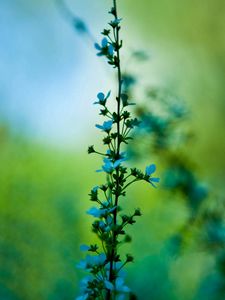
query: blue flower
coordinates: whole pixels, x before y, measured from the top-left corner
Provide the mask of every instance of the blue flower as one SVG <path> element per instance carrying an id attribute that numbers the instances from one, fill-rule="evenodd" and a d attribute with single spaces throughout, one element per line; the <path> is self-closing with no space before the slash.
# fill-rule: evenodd
<path id="1" fill-rule="evenodd" d="M 107 94 L 106 96 L 105 94 L 101 92 L 97 94 L 98 101 L 94 102 L 94 104 L 97 104 L 105 106 L 106 102 L 109 97 L 111 93 L 111 92 L 110 90 Z"/>
<path id="2" fill-rule="evenodd" d="M 107 173 L 112 173 L 122 162 L 126 160 L 126 157 L 125 159 L 124 157 L 119 159 L 114 162 L 112 162 L 112 160 L 108 158 L 104 158 L 103 160 L 105 164 L 101 167 L 103 168 L 99 170 L 97 170 L 97 172 L 101 172 L 103 171 Z"/>
<path id="3" fill-rule="evenodd" d="M 149 181 L 152 186 L 156 188 L 156 185 L 153 183 L 159 183 L 160 179 L 160 178 L 155 177 L 151 177 L 151 176 L 156 170 L 156 165 L 154 164 L 150 164 L 152 165 L 147 166 L 145 171 L 146 175 L 150 176 L 149 177 Z"/>
<path id="4" fill-rule="evenodd" d="M 114 27 L 118 26 L 122 19 L 123 18 L 117 18 L 115 19 L 109 23 L 112 27 Z"/>
<path id="5" fill-rule="evenodd" d="M 77 268 L 80 269 L 85 269 L 87 270 L 97 265 L 97 266 L 104 265 L 106 260 L 106 255 L 103 253 L 96 255 L 86 255 L 86 258 L 82 260 L 77 264 Z"/>
<path id="6" fill-rule="evenodd" d="M 101 217 L 105 215 L 107 211 L 107 209 L 99 209 L 95 207 L 93 207 L 89 209 L 86 213 L 93 216 L 97 218 Z"/>
<path id="7" fill-rule="evenodd" d="M 112 213 L 117 207 L 118 206 L 112 206 L 114 207 L 105 208 L 101 208 L 99 209 L 95 207 L 90 208 L 86 213 L 93 216 L 93 217 L 100 218 L 107 215 L 108 214 Z M 101 223 L 103 227 L 104 227 L 104 224 Z"/>
<path id="8" fill-rule="evenodd" d="M 111 128 L 112 130 L 113 121 L 111 120 L 107 121 L 105 121 L 102 125 L 96 124 L 95 127 L 102 130 L 106 132 L 110 132 Z"/>
<path id="9" fill-rule="evenodd" d="M 106 37 L 104 38 L 103 38 L 101 42 L 101 46 L 97 43 L 94 44 L 95 48 L 100 51 L 101 49 L 102 51 L 102 48 L 106 47 L 108 43 L 108 41 Z"/>
<path id="10" fill-rule="evenodd" d="M 96 49 L 100 52 L 97 53 L 97 56 L 102 56 L 104 55 L 109 56 L 113 56 L 114 50 L 114 49 L 113 45 L 109 42 L 107 38 L 106 37 L 102 39 L 101 44 L 100 46 L 98 43 L 96 43 L 94 44 Z"/>

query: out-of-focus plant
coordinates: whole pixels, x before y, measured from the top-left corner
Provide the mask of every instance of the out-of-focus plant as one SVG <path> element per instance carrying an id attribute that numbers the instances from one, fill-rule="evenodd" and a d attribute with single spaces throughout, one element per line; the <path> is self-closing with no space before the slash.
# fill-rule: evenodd
<path id="1" fill-rule="evenodd" d="M 224 196 L 219 195 L 215 195 L 204 208 L 199 216 L 198 225 L 200 229 L 200 232 L 198 236 L 200 243 L 200 248 L 205 251 L 208 251 L 214 258 L 213 271 L 208 274 L 205 274 L 195 298 L 197 300 L 223 300 L 225 293 L 225 205 Z"/>
<path id="2" fill-rule="evenodd" d="M 137 128 L 138 134 L 138 139 L 130 150 L 135 159 L 140 159 L 144 153 L 154 153 L 160 156 L 164 171 L 162 174 L 162 186 L 166 190 L 170 192 L 171 196 L 177 195 L 180 200 L 185 202 L 189 212 L 189 217 L 180 229 L 170 238 L 168 251 L 173 255 L 177 256 L 185 253 L 184 247 L 188 242 L 191 232 L 197 230 L 198 234 L 194 233 L 192 239 L 195 239 L 197 244 L 195 251 L 203 251 L 214 257 L 214 262 L 213 270 L 202 277 L 199 288 L 194 299 L 201 299 L 220 300 L 224 299 L 225 291 L 225 274 L 224 270 L 225 260 L 225 226 L 224 203 L 223 197 L 216 193 L 209 192 L 208 184 L 200 180 L 196 173 L 196 167 L 187 151 L 190 147 L 190 143 L 195 137 L 187 121 L 190 114 L 182 100 L 174 96 L 170 91 L 160 88 L 152 87 L 147 89 L 145 105 L 137 107 L 136 113 L 141 122 L 141 126 Z M 132 80 L 128 80 L 127 91 L 131 96 L 138 78 L 132 78 Z M 126 78 L 131 78 L 128 72 Z"/>
<path id="3" fill-rule="evenodd" d="M 146 181 L 154 187 L 159 182 L 159 178 L 153 176 L 156 170 L 155 163 L 147 166 L 145 172 L 135 168 L 128 168 L 122 164 L 128 159 L 126 152 L 122 152 L 122 145 L 127 145 L 131 138 L 131 131 L 140 124 L 137 118 L 133 118 L 130 111 L 126 109 L 135 103 L 131 103 L 127 94 L 123 92 L 123 79 L 122 75 L 120 53 L 122 46 L 122 41 L 119 36 L 122 19 L 118 17 L 116 0 L 113 0 L 113 5 L 109 13 L 114 17 L 109 23 L 110 27 L 102 31 L 103 38 L 100 44 L 95 43 L 95 47 L 98 51 L 97 55 L 105 57 L 109 65 L 116 69 L 117 75 L 118 88 L 114 102 L 117 106 L 113 110 L 109 108 L 109 99 L 111 95 L 110 91 L 106 94 L 99 92 L 95 104 L 100 106 L 100 115 L 108 119 L 101 124 L 95 126 L 104 133 L 103 143 L 107 148 L 106 152 L 98 152 L 92 145 L 88 149 L 88 154 L 94 153 L 102 156 L 104 165 L 96 172 L 105 172 L 106 176 L 106 181 L 103 185 L 95 186 L 90 193 L 90 200 L 97 205 L 86 212 L 96 218 L 92 225 L 92 229 L 100 241 L 99 245 L 95 244 L 85 245 L 81 245 L 81 250 L 91 252 L 78 264 L 78 268 L 86 270 L 90 275 L 84 278 L 81 283 L 82 295 L 76 299 L 124 299 L 128 294 L 133 297 L 128 287 L 124 284 L 124 274 L 123 269 L 128 263 L 133 262 L 133 256 L 129 254 L 123 259 L 119 251 L 119 247 L 125 243 L 130 242 L 131 238 L 126 232 L 127 225 L 133 225 L 136 221 L 136 217 L 142 216 L 139 208 L 135 209 L 134 213 L 130 215 L 122 213 L 121 198 L 126 196 L 126 192 L 128 187 L 135 182 L 140 181 Z"/>
<path id="4" fill-rule="evenodd" d="M 77 280 L 75 272 L 67 272 L 78 255 L 77 243 L 79 243 L 79 230 L 80 218 L 76 206 L 76 197 L 79 197 L 79 192 L 76 173 L 73 166 L 76 162 L 73 154 L 66 154 L 44 147 L 19 136 L 15 136 L 5 124 L 0 126 L 0 246 L 0 299 L 9 300 L 34 299 L 53 300 L 72 299 L 75 292 L 74 281 Z"/>
<path id="5" fill-rule="evenodd" d="M 195 218 L 203 201 L 208 197 L 208 189 L 206 184 L 198 179 L 198 177 L 195 173 L 195 165 L 192 161 L 186 150 L 195 136 L 187 124 L 188 117 L 190 113 L 187 109 L 183 101 L 175 96 L 171 92 L 166 89 L 153 87 L 147 89 L 146 97 L 146 101 L 144 105 L 137 107 L 136 113 L 141 121 L 141 125 L 138 131 L 139 140 L 130 151 L 136 159 L 140 158 L 142 153 L 156 154 L 160 155 L 164 167 L 163 180 L 163 187 L 173 194 L 178 194 L 185 200 L 190 211 L 190 223 Z M 137 145 L 141 146 L 138 149 Z"/>

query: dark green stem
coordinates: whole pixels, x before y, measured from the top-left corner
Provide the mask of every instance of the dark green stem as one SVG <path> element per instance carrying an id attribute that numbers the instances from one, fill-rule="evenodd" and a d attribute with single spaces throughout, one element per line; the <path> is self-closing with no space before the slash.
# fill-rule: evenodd
<path id="1" fill-rule="evenodd" d="M 117 130 L 117 144 L 116 153 L 117 159 L 119 159 L 120 153 L 120 143 L 121 145 L 120 136 L 120 124 L 121 118 L 120 114 L 121 100 L 121 78 L 122 80 L 120 61 L 119 31 L 120 29 L 118 25 L 114 30 L 115 40 L 116 44 L 117 66 L 118 89 L 118 93 L 116 98 L 117 102 L 117 120 L 116 124 Z M 109 281 L 113 283 L 114 283 L 114 279 L 113 268 L 114 258 L 116 257 L 117 253 L 117 235 L 114 231 L 113 234 L 113 244 L 112 248 L 110 252 L 110 260 Z M 119 179 L 119 168 L 117 168 L 116 171 L 116 185 L 115 202 L 115 206 L 118 206 L 119 198 L 119 188 L 120 184 Z M 115 12 L 115 19 L 119 18 L 118 17 L 117 12 L 117 5 L 116 0 L 113 0 L 113 5 Z M 115 226 L 117 223 L 117 208 L 114 212 L 113 221 Z M 111 298 L 111 292 L 112 291 L 108 290 L 106 296 L 106 300 L 110 300 Z"/>

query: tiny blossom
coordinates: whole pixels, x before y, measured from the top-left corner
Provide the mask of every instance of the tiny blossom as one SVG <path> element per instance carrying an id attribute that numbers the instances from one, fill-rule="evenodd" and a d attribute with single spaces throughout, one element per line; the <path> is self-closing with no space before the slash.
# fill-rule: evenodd
<path id="1" fill-rule="evenodd" d="M 111 130 L 113 123 L 113 121 L 111 120 L 107 121 L 106 121 L 101 125 L 97 124 L 95 125 L 96 127 L 97 128 L 102 130 L 106 132 L 109 132 Z"/>
<path id="2" fill-rule="evenodd" d="M 112 27 L 114 27 L 118 26 L 118 25 L 122 20 L 122 18 L 117 18 L 115 19 L 109 23 Z"/>
<path id="3" fill-rule="evenodd" d="M 158 183 L 160 182 L 160 178 L 155 177 L 151 177 L 151 176 L 156 170 L 156 165 L 154 164 L 150 164 L 152 165 L 147 166 L 145 171 L 146 175 L 150 176 L 149 179 L 148 179 L 151 185 L 156 188 L 156 185 L 153 183 Z"/>
<path id="4" fill-rule="evenodd" d="M 110 90 L 107 94 L 106 96 L 105 94 L 101 92 L 97 94 L 98 101 L 94 102 L 94 104 L 97 104 L 105 106 L 106 102 L 109 97 L 111 93 L 111 92 Z"/>
<path id="5" fill-rule="evenodd" d="M 152 164 L 146 167 L 146 171 L 145 171 L 148 176 L 149 174 L 149 176 L 155 172 L 156 170 L 156 165 L 154 164 Z"/>
<path id="6" fill-rule="evenodd" d="M 101 50 L 103 48 L 107 46 L 108 42 L 107 38 L 103 38 L 101 42 L 101 46 L 97 43 L 95 43 L 95 47 L 97 50 Z"/>
<path id="7" fill-rule="evenodd" d="M 86 255 L 86 258 L 82 260 L 77 264 L 77 268 L 82 269 L 87 269 L 87 270 L 91 268 L 96 265 L 98 265 L 99 266 L 104 264 L 106 260 L 106 255 L 103 253 L 96 255 Z"/>
<path id="8" fill-rule="evenodd" d="M 103 160 L 105 164 L 101 167 L 103 168 L 99 170 L 97 170 L 97 172 L 101 172 L 103 171 L 107 173 L 112 173 L 122 162 L 126 160 L 126 158 L 122 158 L 117 160 L 114 162 L 112 162 L 112 160 L 108 158 L 104 158 Z"/>
<path id="9" fill-rule="evenodd" d="M 98 51 L 97 56 L 109 55 L 112 56 L 114 51 L 114 47 L 113 46 L 108 40 L 106 37 L 104 37 L 101 42 L 101 46 L 97 43 L 95 43 L 95 47 L 99 52 Z"/>
<path id="10" fill-rule="evenodd" d="M 101 218 L 102 217 L 113 212 L 116 208 L 116 206 L 115 206 L 111 208 L 104 208 L 106 209 L 101 208 L 99 209 L 95 207 L 90 208 L 87 212 L 87 214 L 91 215 L 97 218 Z"/>
<path id="11" fill-rule="evenodd" d="M 95 207 L 90 208 L 87 212 L 87 214 L 91 215 L 98 218 L 99 217 L 101 217 L 105 215 L 107 211 L 107 209 L 99 209 Z"/>

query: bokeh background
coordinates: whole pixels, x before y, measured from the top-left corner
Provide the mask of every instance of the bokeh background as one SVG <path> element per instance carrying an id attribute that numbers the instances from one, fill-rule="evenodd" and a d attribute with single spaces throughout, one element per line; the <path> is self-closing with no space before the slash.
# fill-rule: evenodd
<path id="1" fill-rule="evenodd" d="M 79 280 L 83 275 L 74 267 L 81 257 L 79 245 L 94 240 L 90 230 L 92 220 L 84 213 L 90 205 L 87 194 L 92 186 L 102 182 L 95 172 L 101 163 L 99 159 L 86 154 L 87 145 L 99 143 L 100 138 L 94 126 L 99 120 L 98 112 L 92 104 L 98 92 L 115 88 L 115 75 L 103 60 L 98 58 L 91 39 L 85 34 L 78 33 L 53 0 L 0 0 L 0 300 L 64 300 L 74 299 L 79 289 Z M 118 0 L 120 15 L 124 18 L 122 35 L 125 48 L 123 52 L 124 72 L 135 75 L 138 80 L 132 92 L 138 107 L 135 113 L 152 124 L 151 105 L 152 98 L 173 100 L 165 92 L 155 95 L 155 88 L 178 95 L 188 110 L 188 116 L 175 124 L 171 121 L 161 128 L 162 116 L 154 129 L 144 131 L 136 144 L 132 144 L 133 163 L 141 167 L 153 162 L 157 163 L 159 176 L 165 179 L 156 191 L 141 183 L 131 190 L 124 205 L 130 213 L 136 207 L 140 207 L 144 215 L 130 231 L 134 241 L 126 249 L 135 255 L 135 263 L 128 267 L 127 280 L 139 299 L 176 300 L 225 299 L 225 226 L 224 221 L 225 115 L 225 2 L 221 0 L 170 0 L 144 0 L 140 1 Z M 68 0 L 67 4 L 73 13 L 85 21 L 94 38 L 100 40 L 100 33 L 109 20 L 108 12 L 112 1 L 92 0 Z M 174 141 L 165 147 L 156 143 L 152 136 L 161 138 L 160 127 L 166 134 L 164 140 L 176 129 L 186 137 L 183 143 Z M 150 58 L 144 62 L 134 58 L 129 54 L 141 48 Z M 138 148 L 139 156 L 134 152 Z"/>

